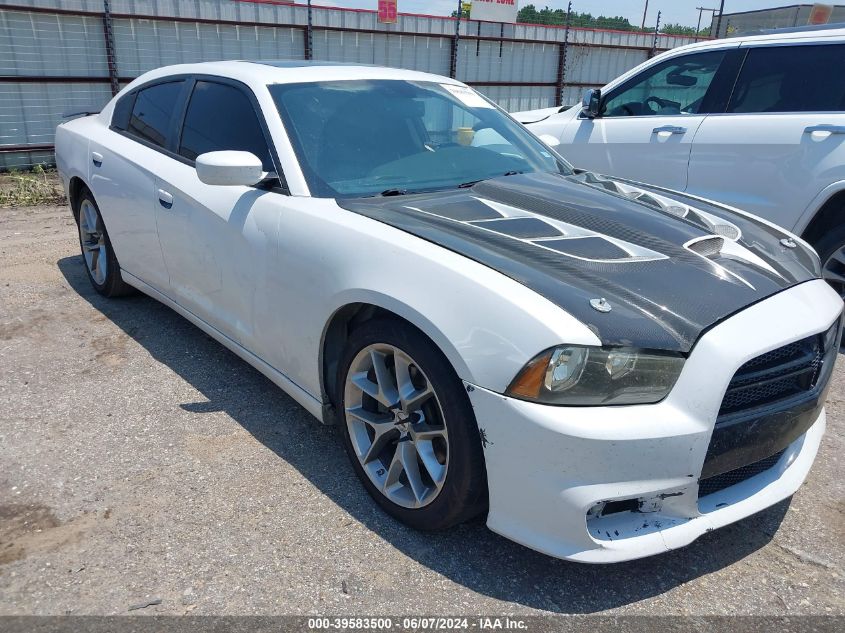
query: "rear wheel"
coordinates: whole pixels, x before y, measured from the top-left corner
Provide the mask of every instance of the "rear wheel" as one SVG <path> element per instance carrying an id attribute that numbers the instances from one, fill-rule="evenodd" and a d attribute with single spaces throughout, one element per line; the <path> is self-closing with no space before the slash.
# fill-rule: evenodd
<path id="1" fill-rule="evenodd" d="M 412 527 L 427 530 L 447 528 L 471 518 L 485 509 L 487 497 L 486 481 L 480 439 L 473 412 L 461 382 L 448 362 L 424 335 L 411 326 L 397 320 L 376 320 L 365 324 L 351 335 L 339 371 L 338 428 L 354 469 L 368 491 L 387 512 Z"/>
<path id="2" fill-rule="evenodd" d="M 134 289 L 123 281 L 120 272 L 120 268 L 98 207 L 90 191 L 85 188 L 80 194 L 79 211 L 77 221 L 78 225 L 80 246 L 88 277 L 96 291 L 105 297 L 115 297 L 133 293 Z"/>

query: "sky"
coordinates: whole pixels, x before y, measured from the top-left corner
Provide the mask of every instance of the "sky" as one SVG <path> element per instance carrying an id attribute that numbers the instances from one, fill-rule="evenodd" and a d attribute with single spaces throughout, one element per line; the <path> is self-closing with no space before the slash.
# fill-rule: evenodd
<path id="1" fill-rule="evenodd" d="M 654 25 L 658 11 L 662 12 L 661 20 L 663 24 L 672 23 L 693 26 L 697 24 L 699 13 L 695 8 L 699 6 L 718 9 L 721 0 L 649 0 L 647 25 Z M 594 15 L 621 16 L 628 18 L 632 24 L 639 24 L 642 20 L 645 0 L 573 0 L 573 11 L 588 12 Z M 448 15 L 457 8 L 457 0 L 398 0 L 398 7 L 400 12 Z M 725 13 L 797 4 L 799 0 L 725 0 Z M 315 4 L 374 9 L 377 7 L 377 0 L 313 0 Z M 565 9 L 569 0 L 519 0 L 520 7 L 532 3 L 539 9 L 546 6 Z M 709 12 L 705 12 L 702 24 L 707 24 Z"/>

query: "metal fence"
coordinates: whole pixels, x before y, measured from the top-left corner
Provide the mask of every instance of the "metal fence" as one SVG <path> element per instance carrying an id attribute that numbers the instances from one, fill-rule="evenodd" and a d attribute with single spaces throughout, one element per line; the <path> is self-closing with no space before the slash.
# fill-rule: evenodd
<path id="1" fill-rule="evenodd" d="M 598 87 L 662 50 L 693 42 L 693 38 L 659 34 L 461 20 L 457 34 L 454 18 L 400 14 L 397 24 L 379 24 L 375 11 L 314 7 L 309 21 L 307 6 L 266 0 L 18 0 L 14 3 L 0 3 L 0 169 L 23 169 L 53 162 L 53 135 L 64 111 L 102 106 L 121 87 L 145 71 L 168 64 L 230 59 L 312 59 L 385 65 L 454 76 L 476 88 L 510 111 L 577 102 L 584 87 Z"/>

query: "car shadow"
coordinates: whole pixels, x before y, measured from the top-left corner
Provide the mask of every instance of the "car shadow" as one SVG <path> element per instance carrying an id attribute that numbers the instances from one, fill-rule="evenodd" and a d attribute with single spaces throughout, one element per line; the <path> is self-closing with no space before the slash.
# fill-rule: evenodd
<path id="1" fill-rule="evenodd" d="M 181 408 L 196 413 L 222 410 L 258 440 L 292 466 L 337 505 L 404 554 L 445 577 L 480 594 L 534 608 L 563 613 L 592 613 L 640 601 L 666 592 L 696 578 L 720 570 L 764 547 L 773 537 L 789 507 L 788 500 L 736 524 L 708 534 L 686 548 L 647 559 L 605 566 L 592 566 L 557 560 L 528 549 L 488 531 L 482 518 L 445 532 L 423 533 L 408 529 L 382 512 L 367 495 L 352 469 L 333 429 L 320 424 L 266 378 L 179 315 L 153 299 L 141 295 L 109 301 L 94 292 L 88 280 L 80 257 L 67 257 L 56 264 L 72 289 L 164 364 L 201 393 L 208 402 L 182 403 Z M 278 411 L 293 412 L 282 426 Z"/>

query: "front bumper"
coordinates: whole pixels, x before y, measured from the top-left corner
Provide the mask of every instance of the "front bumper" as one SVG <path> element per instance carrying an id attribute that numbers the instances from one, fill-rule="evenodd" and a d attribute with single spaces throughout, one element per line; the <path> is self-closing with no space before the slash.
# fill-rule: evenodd
<path id="1" fill-rule="evenodd" d="M 609 563 L 648 556 L 687 545 L 702 534 L 758 512 L 793 494 L 804 480 L 814 460 L 826 423 L 823 409 L 807 432 L 790 444 L 775 466 L 741 483 L 698 499 L 698 482 L 722 399 L 732 376 L 743 363 L 763 353 L 826 330 L 842 312 L 842 301 L 822 280 L 816 280 L 794 287 L 752 306 L 712 328 L 698 341 L 670 395 L 659 404 L 609 407 L 556 407 L 515 400 L 478 387 L 468 390 L 484 442 L 490 505 L 487 524 L 492 530 L 522 544 L 552 556 L 590 563 Z M 588 516 L 588 512 L 604 501 L 638 499 L 641 510 Z"/>

